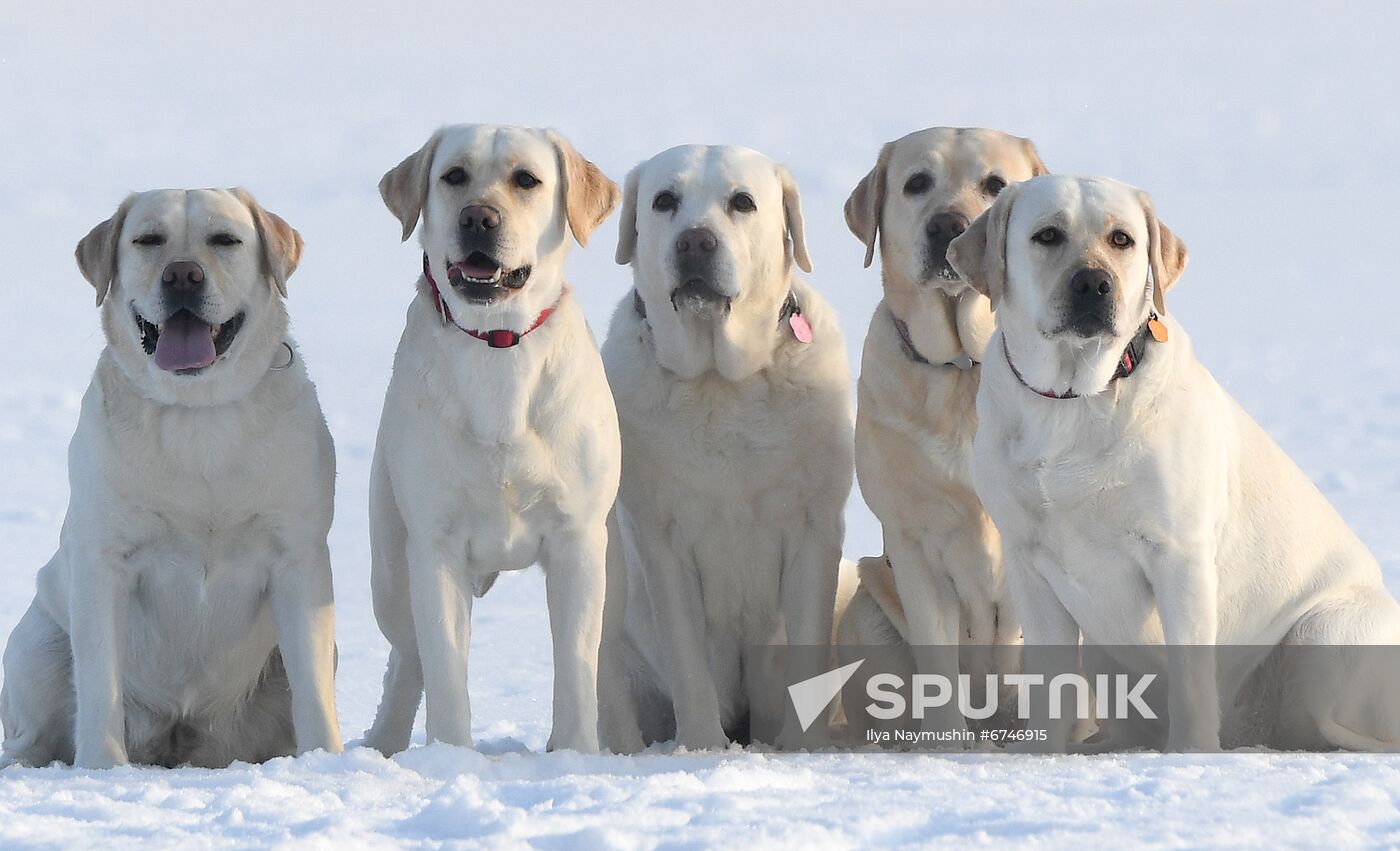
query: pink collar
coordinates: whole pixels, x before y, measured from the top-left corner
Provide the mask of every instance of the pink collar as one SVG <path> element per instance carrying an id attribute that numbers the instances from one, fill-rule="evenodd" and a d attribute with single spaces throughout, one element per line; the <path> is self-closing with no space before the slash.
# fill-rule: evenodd
<path id="1" fill-rule="evenodd" d="M 432 290 L 436 310 L 445 324 L 450 323 L 471 337 L 487 342 L 491 348 L 509 348 L 518 345 L 523 337 L 540 327 L 558 307 L 559 300 L 541 312 L 532 325 L 523 331 L 518 333 L 509 329 L 498 329 L 483 331 L 463 327 L 454 319 L 431 273 L 428 255 L 425 254 L 423 260 L 423 273 Z M 561 291 L 560 301 L 565 293 Z"/>

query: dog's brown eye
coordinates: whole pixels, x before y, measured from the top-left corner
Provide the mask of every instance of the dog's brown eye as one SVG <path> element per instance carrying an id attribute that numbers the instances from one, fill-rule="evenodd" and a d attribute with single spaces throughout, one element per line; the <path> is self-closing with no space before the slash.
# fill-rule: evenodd
<path id="1" fill-rule="evenodd" d="M 514 184 L 521 189 L 527 190 L 532 189 L 542 182 L 528 171 L 521 170 L 514 174 Z"/>
<path id="2" fill-rule="evenodd" d="M 662 191 L 656 195 L 653 201 L 653 209 L 662 212 L 667 212 L 675 210 L 679 204 L 679 198 L 673 193 L 669 191 Z"/>
<path id="3" fill-rule="evenodd" d="M 1047 227 L 1035 233 L 1032 238 L 1036 243 L 1047 246 L 1052 246 L 1057 245 L 1064 240 L 1064 235 L 1058 228 L 1052 227 Z"/>
<path id="4" fill-rule="evenodd" d="M 738 212 L 745 213 L 749 213 L 756 210 L 756 204 L 752 196 L 745 192 L 739 192 L 732 196 L 730 203 L 732 208 Z"/>
<path id="5" fill-rule="evenodd" d="M 917 195 L 925 192 L 932 188 L 934 182 L 932 176 L 925 172 L 918 172 L 910 177 L 906 182 L 903 190 L 906 195 Z"/>
<path id="6" fill-rule="evenodd" d="M 1126 249 L 1131 247 L 1135 244 L 1131 236 L 1121 230 L 1114 230 L 1110 236 L 1110 242 L 1115 248 Z"/>
<path id="7" fill-rule="evenodd" d="M 468 179 L 466 171 L 461 167 L 454 167 L 443 174 L 441 179 L 449 185 L 458 186 L 466 183 Z"/>
<path id="8" fill-rule="evenodd" d="M 133 240 L 133 244 L 143 246 L 159 246 L 165 244 L 166 238 L 164 235 L 156 233 L 149 233 L 138 236 Z"/>
<path id="9" fill-rule="evenodd" d="M 997 196 L 1007 185 L 1006 180 L 997 175 L 989 175 L 983 182 L 983 189 L 986 194 L 992 197 Z"/>
<path id="10" fill-rule="evenodd" d="M 208 244 L 212 246 L 227 247 L 241 244 L 241 240 L 226 232 L 212 234 L 207 240 Z"/>

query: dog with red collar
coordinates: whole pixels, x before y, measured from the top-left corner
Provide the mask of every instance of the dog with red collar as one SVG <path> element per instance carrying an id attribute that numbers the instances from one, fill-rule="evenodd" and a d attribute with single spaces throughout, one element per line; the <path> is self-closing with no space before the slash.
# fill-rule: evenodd
<path id="1" fill-rule="evenodd" d="M 365 743 L 389 755 L 407 748 L 420 698 L 425 695 L 427 739 L 465 746 L 472 745 L 467 669 L 472 599 L 487 592 L 498 573 L 541 564 L 545 571 L 555 668 L 551 749 L 598 750 L 597 667 L 605 583 L 608 514 L 620 475 L 620 442 L 616 414 L 600 355 L 562 271 L 570 236 L 583 245 L 620 197 L 617 186 L 554 131 L 478 125 L 444 127 L 380 181 L 382 198 L 400 222 L 405 241 L 417 228 L 424 253 L 422 271 L 394 363 L 372 468 L 370 503 L 373 593 L 376 616 L 391 648 L 381 705 Z"/>
<path id="2" fill-rule="evenodd" d="M 1197 361 L 1187 334 L 1165 308 L 1165 296 L 1186 267 L 1187 251 L 1139 189 L 1106 179 L 1046 176 L 1006 188 L 989 210 L 949 247 L 949 260 L 962 276 L 994 302 L 998 328 L 983 365 L 973 463 L 973 483 L 1002 536 L 1008 583 L 1025 633 L 1027 673 L 1054 673 L 1063 648 L 1091 647 L 1118 668 L 1157 675 L 1167 684 L 1164 723 L 1135 725 L 1133 741 L 1117 738 L 1124 725 L 1109 723 L 1109 743 L 1198 751 L 1237 745 L 1388 750 L 1400 747 L 1400 677 L 1359 647 L 1400 643 L 1400 607 L 1386 589 L 1376 560 L 1314 485 Z M 1028 747 L 1063 750 L 1073 717 L 1051 719 L 1043 700 L 1032 707 L 1031 727 L 1049 735 Z"/>

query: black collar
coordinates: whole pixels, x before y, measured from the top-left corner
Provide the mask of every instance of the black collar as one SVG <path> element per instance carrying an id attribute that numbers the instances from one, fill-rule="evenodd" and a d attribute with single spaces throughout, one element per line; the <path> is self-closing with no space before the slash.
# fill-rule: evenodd
<path id="1" fill-rule="evenodd" d="M 780 326 L 794 315 L 801 315 L 802 311 L 796 300 L 794 293 L 790 290 L 784 303 L 780 311 L 778 319 L 778 325 Z"/>
<path id="2" fill-rule="evenodd" d="M 790 290 L 780 311 L 777 324 L 780 326 L 794 315 L 801 315 L 802 311 L 795 297 L 794 293 Z M 633 302 L 634 310 L 638 317 L 645 320 L 647 316 L 645 304 L 638 290 L 633 289 Z"/>
<path id="3" fill-rule="evenodd" d="M 918 364 L 931 365 L 931 362 L 920 353 L 913 344 L 909 329 L 906 323 L 891 313 L 892 320 L 901 342 L 901 347 L 904 353 L 909 359 Z M 941 366 L 951 366 L 965 371 L 981 362 L 971 359 L 969 355 L 965 365 L 956 361 L 945 361 Z"/>
<path id="4" fill-rule="evenodd" d="M 1125 347 L 1110 383 L 1129 376 L 1139 367 L 1147 349 L 1147 340 L 1157 338 L 1153 331 L 1153 324 L 1161 325 L 1158 315 L 1153 311 Z M 1023 386 L 1042 397 L 1059 400 L 1081 398 L 1079 394 L 1069 390 L 1062 394 L 1038 389 L 1028 383 L 1017 368 L 1011 358 L 1004 333 L 1002 337 L 1004 355 L 1013 374 Z M 1166 340 L 1164 331 L 1161 339 Z"/>

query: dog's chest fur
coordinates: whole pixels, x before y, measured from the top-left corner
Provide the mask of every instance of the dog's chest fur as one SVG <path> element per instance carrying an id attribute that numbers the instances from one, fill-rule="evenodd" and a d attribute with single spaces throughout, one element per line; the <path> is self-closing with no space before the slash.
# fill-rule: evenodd
<path id="1" fill-rule="evenodd" d="M 895 520 L 905 510 L 919 510 L 951 487 L 970 493 L 972 443 L 977 429 L 976 398 L 981 366 L 965 370 L 941 362 L 919 363 L 901 342 L 886 305 L 876 310 L 867 339 L 858 386 L 857 443 L 857 468 L 867 500 L 881 505 L 874 510 Z M 909 518 L 912 523 L 924 523 L 928 518 Z"/>
<path id="2" fill-rule="evenodd" d="M 636 521 L 664 531 L 666 543 L 687 570 L 698 572 L 707 619 L 725 632 L 762 642 L 772 639 L 778 616 L 778 594 L 784 558 L 812 522 L 826 522 L 828 494 L 845 493 L 849 486 L 850 423 L 844 372 L 830 373 L 825 351 L 800 350 L 789 347 L 841 346 L 834 332 L 809 344 L 784 342 L 774 358 L 774 366 L 736 383 L 711 372 L 697 379 L 681 380 L 658 365 L 639 323 L 625 316 L 616 320 L 604 351 L 616 396 L 623 441 L 623 476 L 620 496 Z"/>
<path id="3" fill-rule="evenodd" d="M 266 593 L 274 571 L 288 568 L 329 525 L 334 463 L 330 442 L 303 373 L 271 375 L 238 403 L 206 409 L 158 405 L 137 396 L 104 356 L 85 401 L 71 456 L 73 496 L 59 551 L 39 576 L 40 600 L 60 624 L 68 625 L 67 600 L 87 569 L 114 570 L 131 590 L 127 648 L 122 660 L 128 697 L 175 714 L 231 707 L 254 685 L 277 641 Z"/>
<path id="4" fill-rule="evenodd" d="M 572 304 L 513 348 L 497 350 L 452 328 L 423 328 L 421 316 L 411 318 L 396 362 L 381 433 L 396 498 L 410 526 L 453 540 L 466 539 L 465 564 L 473 575 L 526 568 L 539 559 L 545 533 L 577 518 L 600 520 L 606 514 L 610 479 L 615 483 L 616 449 L 605 448 L 617 439 L 611 412 L 595 404 L 607 392 L 600 362 L 591 349 L 581 315 Z"/>
<path id="5" fill-rule="evenodd" d="M 1146 571 L 1155 519 L 1142 507 L 1154 502 L 1150 492 L 1153 462 L 1141 441 L 1114 419 L 1124 413 L 1107 399 L 1051 400 L 1033 396 L 999 365 L 985 394 L 975 465 L 978 490 L 1001 533 L 1009 568 L 1032 569 L 1045 579 L 1091 640 L 1105 644 L 1161 643 L 1161 627 Z"/>
<path id="6" fill-rule="evenodd" d="M 670 513 L 683 512 L 717 531 L 725 528 L 749 538 L 754 527 L 780 528 L 811 487 L 819 485 L 821 459 L 803 453 L 805 429 L 817 425 L 805 422 L 799 392 L 759 377 L 736 385 L 711 372 L 702 378 L 685 382 L 660 380 L 666 384 L 649 403 L 635 408 L 624 403 L 620 411 L 625 469 L 640 471 L 626 477 L 625 490 L 636 498 L 644 492 Z"/>
<path id="7" fill-rule="evenodd" d="M 986 364 L 979 404 L 980 426 L 974 449 L 974 477 L 984 501 L 1001 530 L 1009 569 L 1031 569 L 1046 581 L 1089 640 L 1102 645 L 1162 644 L 1158 593 L 1173 593 L 1175 572 L 1204 571 L 1214 594 L 1215 640 L 1223 644 L 1274 644 L 1324 589 L 1376 582 L 1375 561 L 1314 486 L 1195 360 L 1187 335 L 1172 323 L 1170 344 L 1152 345 L 1140 368 L 1092 399 L 1044 400 L 1019 384 L 1002 359 Z M 1167 605 L 1190 605 L 1178 598 Z"/>

